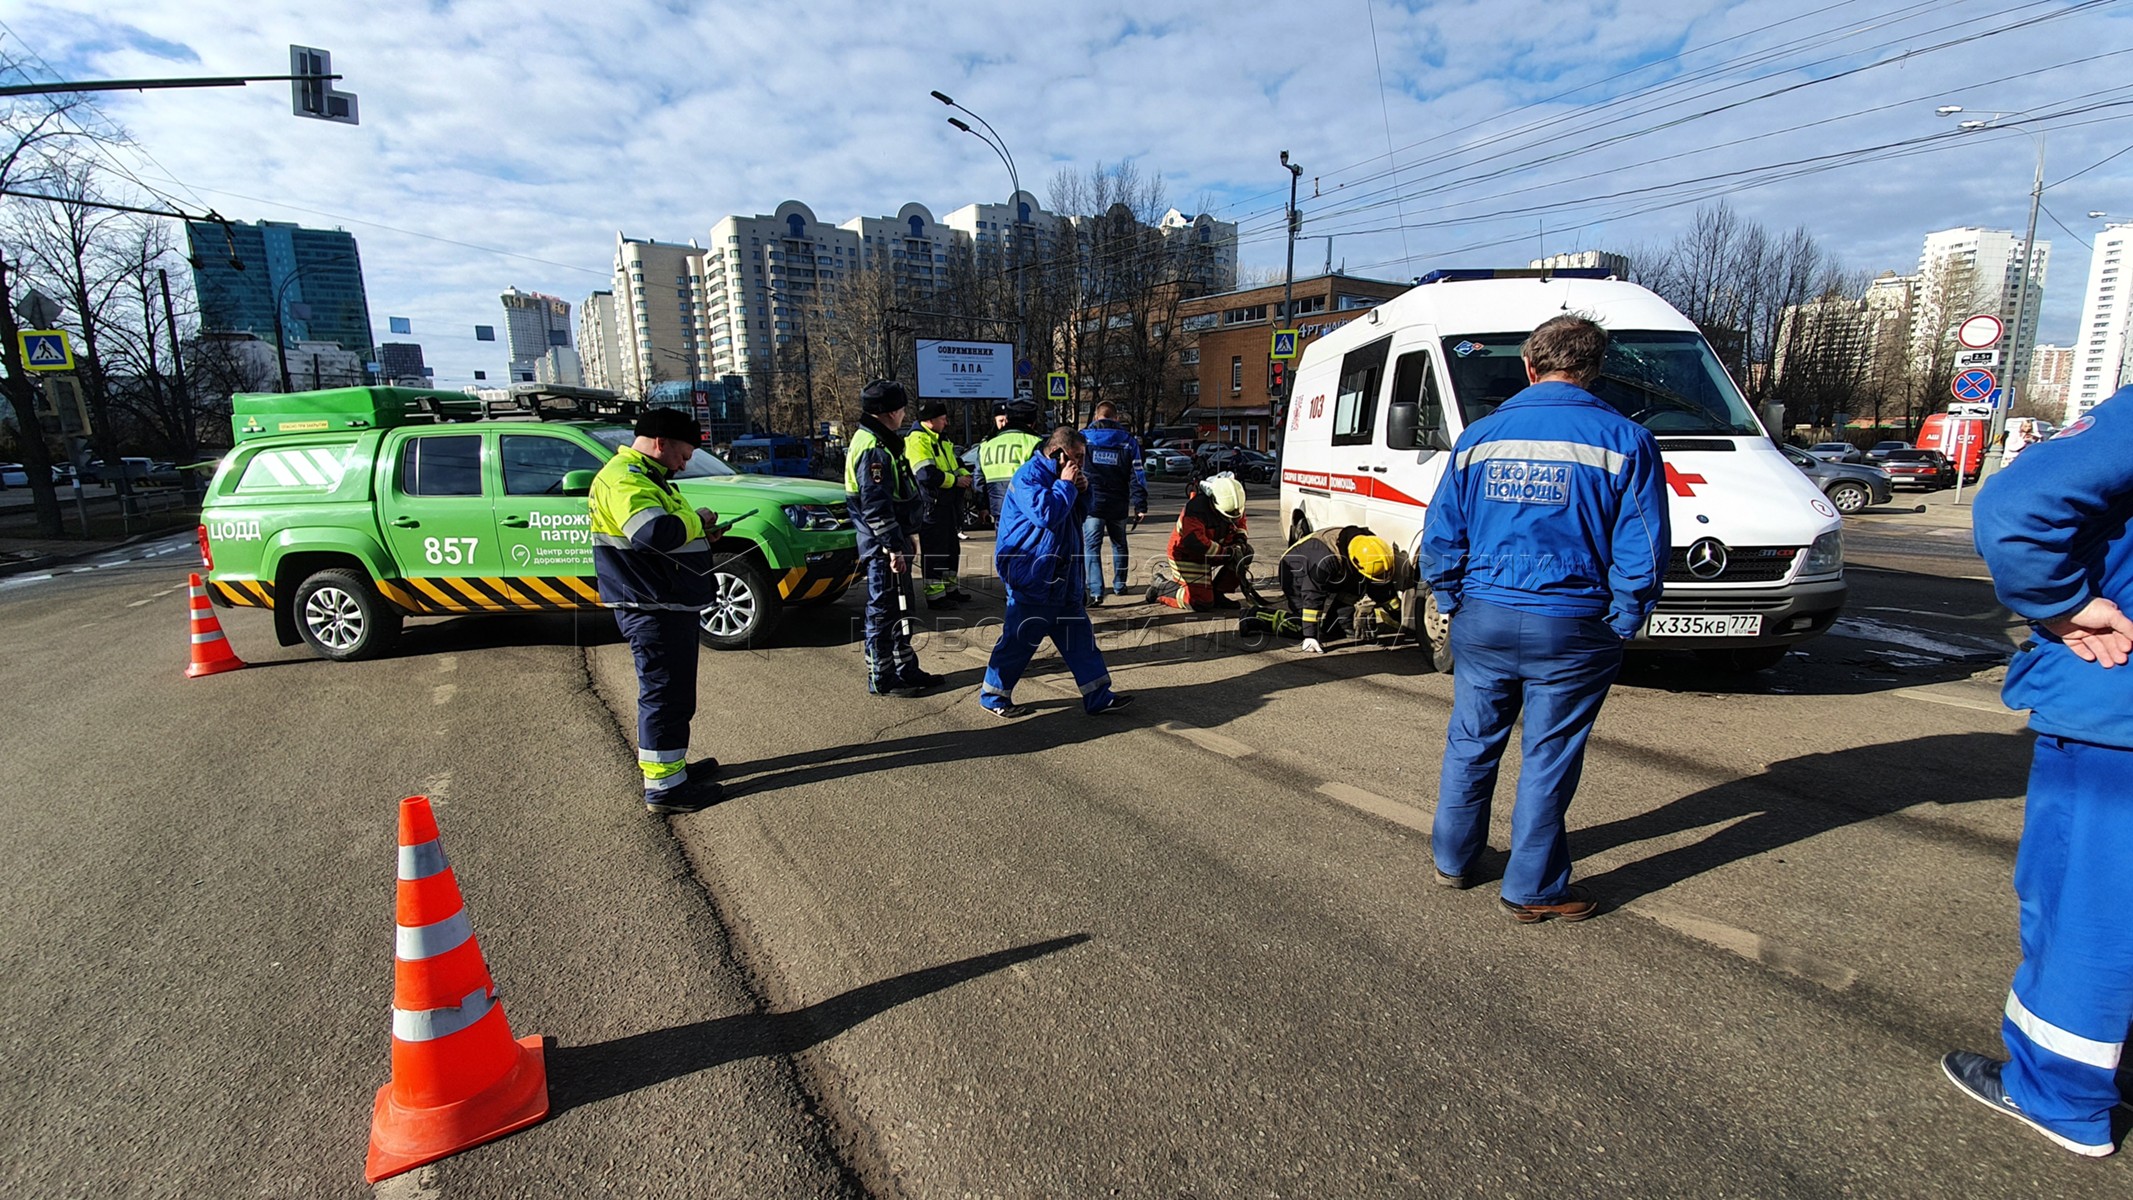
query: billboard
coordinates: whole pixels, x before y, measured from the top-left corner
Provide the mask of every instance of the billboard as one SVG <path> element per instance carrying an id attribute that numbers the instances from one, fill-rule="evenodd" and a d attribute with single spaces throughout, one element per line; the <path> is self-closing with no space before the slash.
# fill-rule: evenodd
<path id="1" fill-rule="evenodd" d="M 918 396 L 924 399 L 957 400 L 1009 400 L 1014 395 L 1014 354 L 1010 343 L 917 339 L 916 345 Z"/>

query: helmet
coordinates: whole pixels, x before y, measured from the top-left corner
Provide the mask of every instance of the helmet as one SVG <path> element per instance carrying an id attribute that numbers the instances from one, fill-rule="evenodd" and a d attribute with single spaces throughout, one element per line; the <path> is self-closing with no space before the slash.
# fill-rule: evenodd
<path id="1" fill-rule="evenodd" d="M 1224 516 L 1234 518 L 1242 513 L 1245 502 L 1245 489 L 1232 473 L 1224 472 L 1202 482 L 1201 487 L 1209 496 L 1218 512 Z"/>
<path id="2" fill-rule="evenodd" d="M 1384 538 L 1366 533 L 1352 539 L 1348 548 L 1348 558 L 1357 571 L 1369 581 L 1382 583 L 1391 578 L 1395 564 L 1394 550 Z"/>

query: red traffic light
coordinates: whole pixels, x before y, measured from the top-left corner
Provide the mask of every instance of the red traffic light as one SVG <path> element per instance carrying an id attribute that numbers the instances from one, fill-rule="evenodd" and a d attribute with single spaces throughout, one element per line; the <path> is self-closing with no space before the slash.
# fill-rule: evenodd
<path id="1" fill-rule="evenodd" d="M 1270 394 L 1277 395 L 1282 394 L 1285 388 L 1287 373 L 1287 362 L 1280 360 L 1270 360 L 1268 371 L 1268 389 Z"/>

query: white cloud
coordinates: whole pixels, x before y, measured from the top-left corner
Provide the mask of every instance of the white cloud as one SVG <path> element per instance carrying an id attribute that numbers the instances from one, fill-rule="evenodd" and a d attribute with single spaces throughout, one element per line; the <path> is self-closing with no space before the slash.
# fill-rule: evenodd
<path id="1" fill-rule="evenodd" d="M 1056 170 L 1132 158 L 1186 208 L 1205 195 L 1261 233 L 1243 247 L 1248 267 L 1281 262 L 1282 148 L 1305 167 L 1305 237 L 1334 234 L 1334 260 L 1396 278 L 1437 266 L 1521 262 L 1536 249 L 1646 245 L 1669 239 L 1694 206 L 1632 214 L 1685 190 L 1599 203 L 1590 197 L 1941 132 L 1936 103 L 2016 111 L 2125 100 L 2128 56 L 2056 66 L 2133 43 L 2133 20 L 2106 9 L 2041 21 L 2078 4 L 1892 0 L 1850 5 L 1673 0 L 1607 4 L 1345 0 L 1313 8 L 1192 2 L 1163 7 L 961 2 L 762 4 L 379 3 L 214 21 L 179 0 L 57 0 L 8 15 L 11 30 L 67 78 L 282 72 L 289 41 L 326 47 L 360 99 L 363 125 L 350 128 L 292 118 L 282 87 L 108 95 L 99 102 L 157 162 L 139 169 L 191 208 L 351 228 L 361 243 L 376 324 L 407 315 L 444 384 L 503 374 L 502 345 L 472 341 L 473 324 L 501 325 L 497 294 L 508 285 L 579 299 L 605 283 L 614 233 L 700 241 L 718 218 L 800 198 L 827 220 L 889 213 L 913 199 L 938 212 L 1006 193 L 1005 171 L 926 94 L 937 87 L 993 121 L 1039 196 Z M 1877 161 L 1738 192 L 1728 202 L 1772 227 L 1807 226 L 1856 269 L 1911 269 L 1926 230 L 1968 224 L 2020 229 L 2035 153 L 2029 135 L 1989 132 L 1951 140 L 1942 153 Z M 2068 176 L 2132 142 L 2133 106 L 2050 122 L 2047 180 Z M 1656 131 L 1659 122 L 2020 19 L 2032 26 Z M 2086 211 L 2126 204 L 2133 154 L 2045 193 L 2047 209 L 2086 235 Z M 2088 254 L 2045 218 L 2038 233 L 2054 242 L 2044 335 L 2065 340 L 2073 327 Z M 1389 123 L 1403 199 L 1356 209 L 1361 194 L 1383 188 Z M 1552 117 L 1564 120 L 1483 167 L 1492 138 Z M 1758 53 L 1768 55 L 1760 83 L 1696 75 Z M 1622 98 L 1671 79 L 1674 97 L 1711 93 L 1674 109 Z M 1299 245 L 1299 263 L 1321 262 L 1324 242 Z M 1561 161 L 1518 166 L 1553 149 Z"/>

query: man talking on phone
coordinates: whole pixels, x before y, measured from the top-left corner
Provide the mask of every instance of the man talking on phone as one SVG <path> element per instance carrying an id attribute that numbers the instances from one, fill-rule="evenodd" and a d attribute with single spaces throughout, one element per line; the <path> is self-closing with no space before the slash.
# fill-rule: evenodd
<path id="1" fill-rule="evenodd" d="M 981 706 L 1005 720 L 1026 715 L 1030 710 L 1013 702 L 1012 692 L 1039 645 L 1049 637 L 1074 676 L 1088 716 L 1124 708 L 1132 697 L 1114 692 L 1087 613 L 1082 531 L 1088 509 L 1086 469 L 1087 441 L 1080 430 L 1057 428 L 1013 475 L 1005 492 L 996 542 L 996 572 L 1006 587 L 1007 597 L 1002 633 L 992 652 L 980 694 Z"/>

